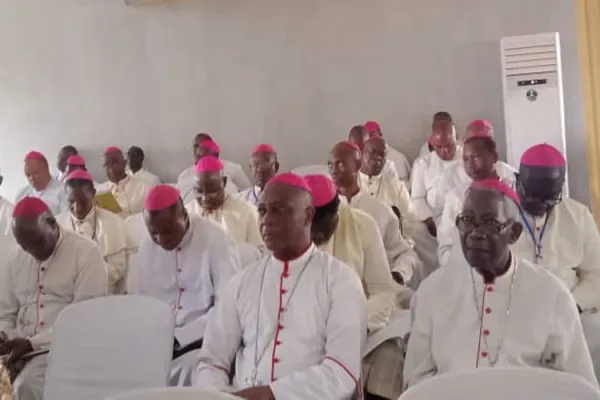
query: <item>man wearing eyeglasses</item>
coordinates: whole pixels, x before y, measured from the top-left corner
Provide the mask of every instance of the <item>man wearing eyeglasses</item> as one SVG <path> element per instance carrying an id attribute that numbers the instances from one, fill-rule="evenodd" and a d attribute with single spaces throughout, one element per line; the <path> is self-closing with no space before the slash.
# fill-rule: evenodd
<path id="1" fill-rule="evenodd" d="M 455 219 L 463 252 L 454 252 L 447 265 L 439 269 L 423 282 L 413 297 L 413 321 L 404 370 L 404 380 L 409 387 L 429 377 L 445 373 L 484 368 L 515 366 L 553 369 L 580 376 L 598 388 L 575 300 L 567 288 L 551 273 L 518 256 L 510 248 L 524 232 L 520 221 L 519 198 L 514 190 L 500 180 L 485 180 L 473 183 L 466 193 L 461 214 Z"/>
<path id="2" fill-rule="evenodd" d="M 566 168 L 566 161 L 563 155 L 555 148 L 547 144 L 539 144 L 528 149 L 521 158 L 517 186 L 517 190 L 522 206 L 521 221 L 524 226 L 524 232 L 513 246 L 513 250 L 521 257 L 536 264 L 553 273 L 566 284 L 573 294 L 582 313 L 582 321 L 588 342 L 595 364 L 597 375 L 600 371 L 600 303 L 600 237 L 593 216 L 586 206 L 572 199 L 562 197 Z"/>

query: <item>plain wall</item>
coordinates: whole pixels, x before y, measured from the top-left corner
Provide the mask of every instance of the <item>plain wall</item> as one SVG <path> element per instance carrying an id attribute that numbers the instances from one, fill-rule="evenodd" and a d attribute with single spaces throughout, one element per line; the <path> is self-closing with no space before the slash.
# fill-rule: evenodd
<path id="1" fill-rule="evenodd" d="M 60 146 L 72 143 L 82 150 L 97 180 L 104 181 L 101 166 L 101 150 L 108 145 L 140 145 L 147 150 L 148 167 L 169 182 L 192 161 L 190 146 L 195 132 L 210 132 L 222 147 L 223 157 L 246 165 L 250 149 L 259 142 L 269 142 L 277 147 L 283 168 L 325 162 L 330 145 L 345 138 L 350 127 L 367 119 L 379 120 L 390 143 L 413 159 L 428 134 L 432 113 L 447 109 L 457 118 L 460 131 L 470 119 L 489 118 L 497 128 L 500 149 L 504 152 L 502 97 L 499 40 L 503 36 L 559 31 L 562 41 L 568 154 L 572 196 L 588 203 L 586 151 L 574 5 L 573 0 L 179 0 L 168 6 L 127 8 L 122 0 L 0 0 L 0 166 L 6 179 L 2 192 L 10 199 L 25 181 L 22 172 L 22 156 L 31 149 L 44 151 L 53 161 Z"/>

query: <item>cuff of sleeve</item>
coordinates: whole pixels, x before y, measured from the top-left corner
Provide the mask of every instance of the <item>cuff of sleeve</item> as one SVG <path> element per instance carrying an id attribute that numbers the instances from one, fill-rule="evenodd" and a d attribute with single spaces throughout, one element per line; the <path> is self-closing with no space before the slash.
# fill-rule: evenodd
<path id="1" fill-rule="evenodd" d="M 31 344 L 34 351 L 40 350 L 41 348 L 47 344 L 47 342 L 42 336 L 41 338 L 41 334 L 38 334 L 28 338 Z"/>

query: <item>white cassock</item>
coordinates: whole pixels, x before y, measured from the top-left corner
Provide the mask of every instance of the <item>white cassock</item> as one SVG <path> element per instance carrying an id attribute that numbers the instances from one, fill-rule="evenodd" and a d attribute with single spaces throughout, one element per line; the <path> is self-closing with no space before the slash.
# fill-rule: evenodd
<path id="1" fill-rule="evenodd" d="M 146 186 L 149 189 L 153 188 L 161 183 L 159 178 L 155 175 L 143 168 L 138 171 L 134 173 L 129 170 L 127 174 L 137 179 L 143 181 Z"/>
<path id="2" fill-rule="evenodd" d="M 28 185 L 20 190 L 19 191 L 15 199 L 15 204 L 25 197 L 37 197 L 44 201 L 48 206 L 53 214 L 56 215 L 68 210 L 65 187 L 62 182 L 54 178 L 52 178 L 47 187 L 39 192 L 30 185 Z"/>
<path id="3" fill-rule="evenodd" d="M 256 186 L 251 187 L 253 188 L 249 188 L 240 192 L 239 191 L 238 197 L 243 200 L 255 206 L 256 206 L 261 193 L 261 189 Z"/>
<path id="4" fill-rule="evenodd" d="M 121 207 L 122 211 L 119 215 L 123 218 L 125 218 L 143 211 L 145 197 L 149 189 L 143 181 L 133 177 L 128 176 L 117 183 L 111 182 L 106 182 L 107 189 L 111 192 Z"/>
<path id="5" fill-rule="evenodd" d="M 0 269 L 4 266 L 7 261 L 9 253 L 13 250 L 16 245 L 16 241 L 12 232 L 12 219 L 13 205 L 7 200 L 0 195 Z"/>
<path id="6" fill-rule="evenodd" d="M 436 202 L 433 207 L 435 222 L 439 222 L 442 215 L 447 195 L 451 192 L 455 190 L 459 193 L 463 193 L 468 189 L 472 182 L 472 180 L 467 174 L 464 167 L 464 163 L 458 162 L 444 172 L 438 181 L 436 189 Z M 495 169 L 498 176 L 502 182 L 507 183 L 510 187 L 514 187 L 516 180 L 516 175 L 517 171 L 509 165 L 499 160 L 495 165 Z"/>
<path id="7" fill-rule="evenodd" d="M 123 294 L 125 290 L 129 256 L 137 251 L 137 245 L 135 241 L 131 236 L 124 220 L 117 215 L 109 211 L 99 208 L 94 207 L 90 213 L 83 220 L 79 220 L 70 213 L 64 213 L 58 216 L 57 220 L 63 229 L 80 234 L 92 240 L 97 243 L 102 251 L 108 272 L 108 290 L 109 294 Z"/>
<path id="8" fill-rule="evenodd" d="M 223 292 L 229 294 L 217 303 L 205 332 L 205 341 L 202 349 L 194 385 L 205 389 L 230 392 L 253 386 L 269 385 L 277 400 L 311 400 L 315 399 L 342 400 L 351 399 L 360 389 L 361 358 L 367 331 L 366 301 L 359 278 L 353 269 L 312 245 L 303 255 L 289 262 L 279 261 L 269 254 L 237 274 L 227 284 Z M 235 360 L 235 371 L 233 385 L 229 385 L 229 373 Z"/>
<path id="9" fill-rule="evenodd" d="M 412 210 L 419 220 L 424 220 L 428 218 L 435 218 L 435 208 L 437 200 L 437 192 L 438 182 L 445 172 L 457 164 L 462 156 L 460 149 L 457 149 L 454 159 L 449 161 L 444 161 L 434 152 L 429 153 L 428 155 L 419 157 L 414 163 L 411 180 L 412 188 L 411 192 L 412 206 Z"/>
<path id="10" fill-rule="evenodd" d="M 356 195 L 351 198 L 349 203 L 345 196 L 339 196 L 341 201 L 349 205 L 370 215 L 376 222 L 381 235 L 389 264 L 392 272 L 398 272 L 403 278 L 404 282 L 408 284 L 414 276 L 420 283 L 420 271 L 422 264 L 416 253 L 413 251 L 412 247 L 404 238 L 401 231 L 400 222 L 392 210 L 390 206 L 372 197 L 362 189 Z"/>
<path id="11" fill-rule="evenodd" d="M 248 243 L 254 246 L 259 247 L 263 245 L 263 241 L 258 228 L 258 214 L 255 206 L 237 197 L 226 194 L 224 203 L 218 210 L 209 213 L 195 200 L 186 204 L 186 208 L 191 214 L 207 218 L 222 226 L 225 231 L 235 240 Z"/>
<path id="12" fill-rule="evenodd" d="M 429 148 L 429 143 L 427 140 L 421 147 L 419 152 L 419 156 L 425 156 L 431 153 L 430 149 Z"/>
<path id="13" fill-rule="evenodd" d="M 464 171 L 464 168 L 459 168 L 469 181 L 457 185 L 444 195 L 444 201 L 442 214 L 437 223 L 438 261 L 440 266 L 445 265 L 449 258 L 454 246 L 460 246 L 457 229 L 455 225 L 457 216 L 461 213 L 462 209 L 464 196 L 471 183 L 471 181 Z M 510 187 L 514 187 L 516 182 L 515 172 L 511 173 L 512 167 L 507 165 L 503 173 L 497 172 L 501 175 L 500 180 Z"/>
<path id="14" fill-rule="evenodd" d="M 388 205 L 397 207 L 403 220 L 411 213 L 411 202 L 409 193 L 405 183 L 383 172 L 377 176 L 370 177 L 360 171 L 358 179 L 359 187 L 373 197 Z"/>
<path id="15" fill-rule="evenodd" d="M 534 218 L 524 213 L 522 218 L 523 232 L 517 242 L 512 246 L 512 250 L 519 256 L 544 268 L 557 276 L 573 294 L 578 305 L 584 312 L 581 316 L 584 329 L 592 355 L 597 375 L 600 377 L 600 237 L 593 216 L 586 206 L 570 198 L 564 198 L 550 213 L 547 217 Z M 536 244 L 539 250 L 536 258 Z"/>
<path id="16" fill-rule="evenodd" d="M 54 252 L 48 260 L 39 262 L 19 247 L 12 254 L 6 267 L 0 269 L 0 331 L 6 333 L 10 339 L 24 337 L 29 339 L 34 350 L 51 348 L 52 327 L 60 311 L 71 304 L 107 294 L 107 272 L 101 252 L 96 243 L 75 233 L 62 230 Z M 28 362 L 13 384 L 17 400 L 42 400 L 47 360 L 47 355 L 39 355 Z"/>
<path id="17" fill-rule="evenodd" d="M 478 368 L 502 367 L 506 366 L 548 368 L 578 375 L 597 388 L 590 355 L 574 299 L 564 285 L 552 274 L 526 261 L 513 256 L 509 270 L 492 284 L 485 286 L 481 276 L 468 265 L 461 253 L 461 258 L 452 259 L 453 264 L 439 269 L 423 282 L 413 299 L 413 321 L 405 364 L 404 375 L 407 386 L 411 386 L 431 376 Z"/>
<path id="18" fill-rule="evenodd" d="M 398 179 L 404 182 L 408 185 L 410 180 L 411 172 L 411 167 L 405 155 L 394 148 L 388 145 L 387 146 L 388 151 L 386 163 L 384 167 L 384 171 L 387 172 Z"/>
<path id="19" fill-rule="evenodd" d="M 184 204 L 195 200 L 195 188 L 197 177 L 194 166 L 193 166 L 186 169 L 180 173 L 177 179 L 177 184 L 176 186 L 179 191 Z M 225 189 L 226 193 L 230 195 L 238 195 L 239 189 L 234 183 L 231 177 L 224 170 L 224 173 L 227 178 Z"/>
<path id="20" fill-rule="evenodd" d="M 176 316 L 175 337 L 182 348 L 203 338 L 208 318 L 219 294 L 219 290 L 238 268 L 230 247 L 230 242 L 221 228 L 206 220 L 191 216 L 189 228 L 177 249 L 168 252 L 147 238 L 142 242 L 134 268 L 137 280 L 137 293 L 158 299 L 170 305 Z M 192 374 L 197 364 L 200 350 L 192 350 L 174 360 L 171 368 L 170 385 L 175 386 L 190 386 Z"/>

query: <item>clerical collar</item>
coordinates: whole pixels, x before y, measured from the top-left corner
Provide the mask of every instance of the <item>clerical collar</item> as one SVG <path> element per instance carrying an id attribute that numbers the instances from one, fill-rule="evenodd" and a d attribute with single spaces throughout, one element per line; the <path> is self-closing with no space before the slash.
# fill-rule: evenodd
<path id="1" fill-rule="evenodd" d="M 341 202 L 345 204 L 349 204 L 351 205 L 355 204 L 358 199 L 365 193 L 363 189 L 362 189 L 359 184 L 359 190 L 353 195 L 352 195 L 350 199 L 345 195 L 339 194 L 338 197 L 339 197 Z"/>
<path id="2" fill-rule="evenodd" d="M 73 220 L 78 223 L 83 223 L 87 221 L 90 221 L 95 218 L 97 211 L 95 206 L 93 206 L 84 219 L 81 220 L 76 217 L 73 213 L 74 212 L 70 212 L 70 214 Z"/>
<path id="3" fill-rule="evenodd" d="M 515 255 L 511 251 L 510 258 L 510 262 L 509 267 L 503 275 L 496 277 L 492 283 L 486 284 L 488 285 L 492 285 L 498 288 L 505 288 L 503 287 L 509 288 L 511 283 L 513 272 L 517 267 L 517 263 Z M 483 276 L 482 277 L 477 271 L 474 275 L 478 276 L 477 282 L 483 285 L 487 285 L 485 284 Z"/>
<path id="4" fill-rule="evenodd" d="M 188 225 L 186 232 L 183 237 L 176 249 L 178 251 L 180 251 L 187 247 L 188 244 L 190 243 L 193 236 L 194 230 L 195 230 L 196 222 L 195 218 L 191 216 L 189 216 Z"/>
<path id="5" fill-rule="evenodd" d="M 278 261 L 282 263 L 299 263 L 297 262 L 303 263 L 309 258 L 314 251 L 315 247 L 314 243 L 311 242 L 307 249 L 298 256 L 294 258 L 285 260 L 281 260 L 277 258 L 273 255 L 273 259 Z"/>

